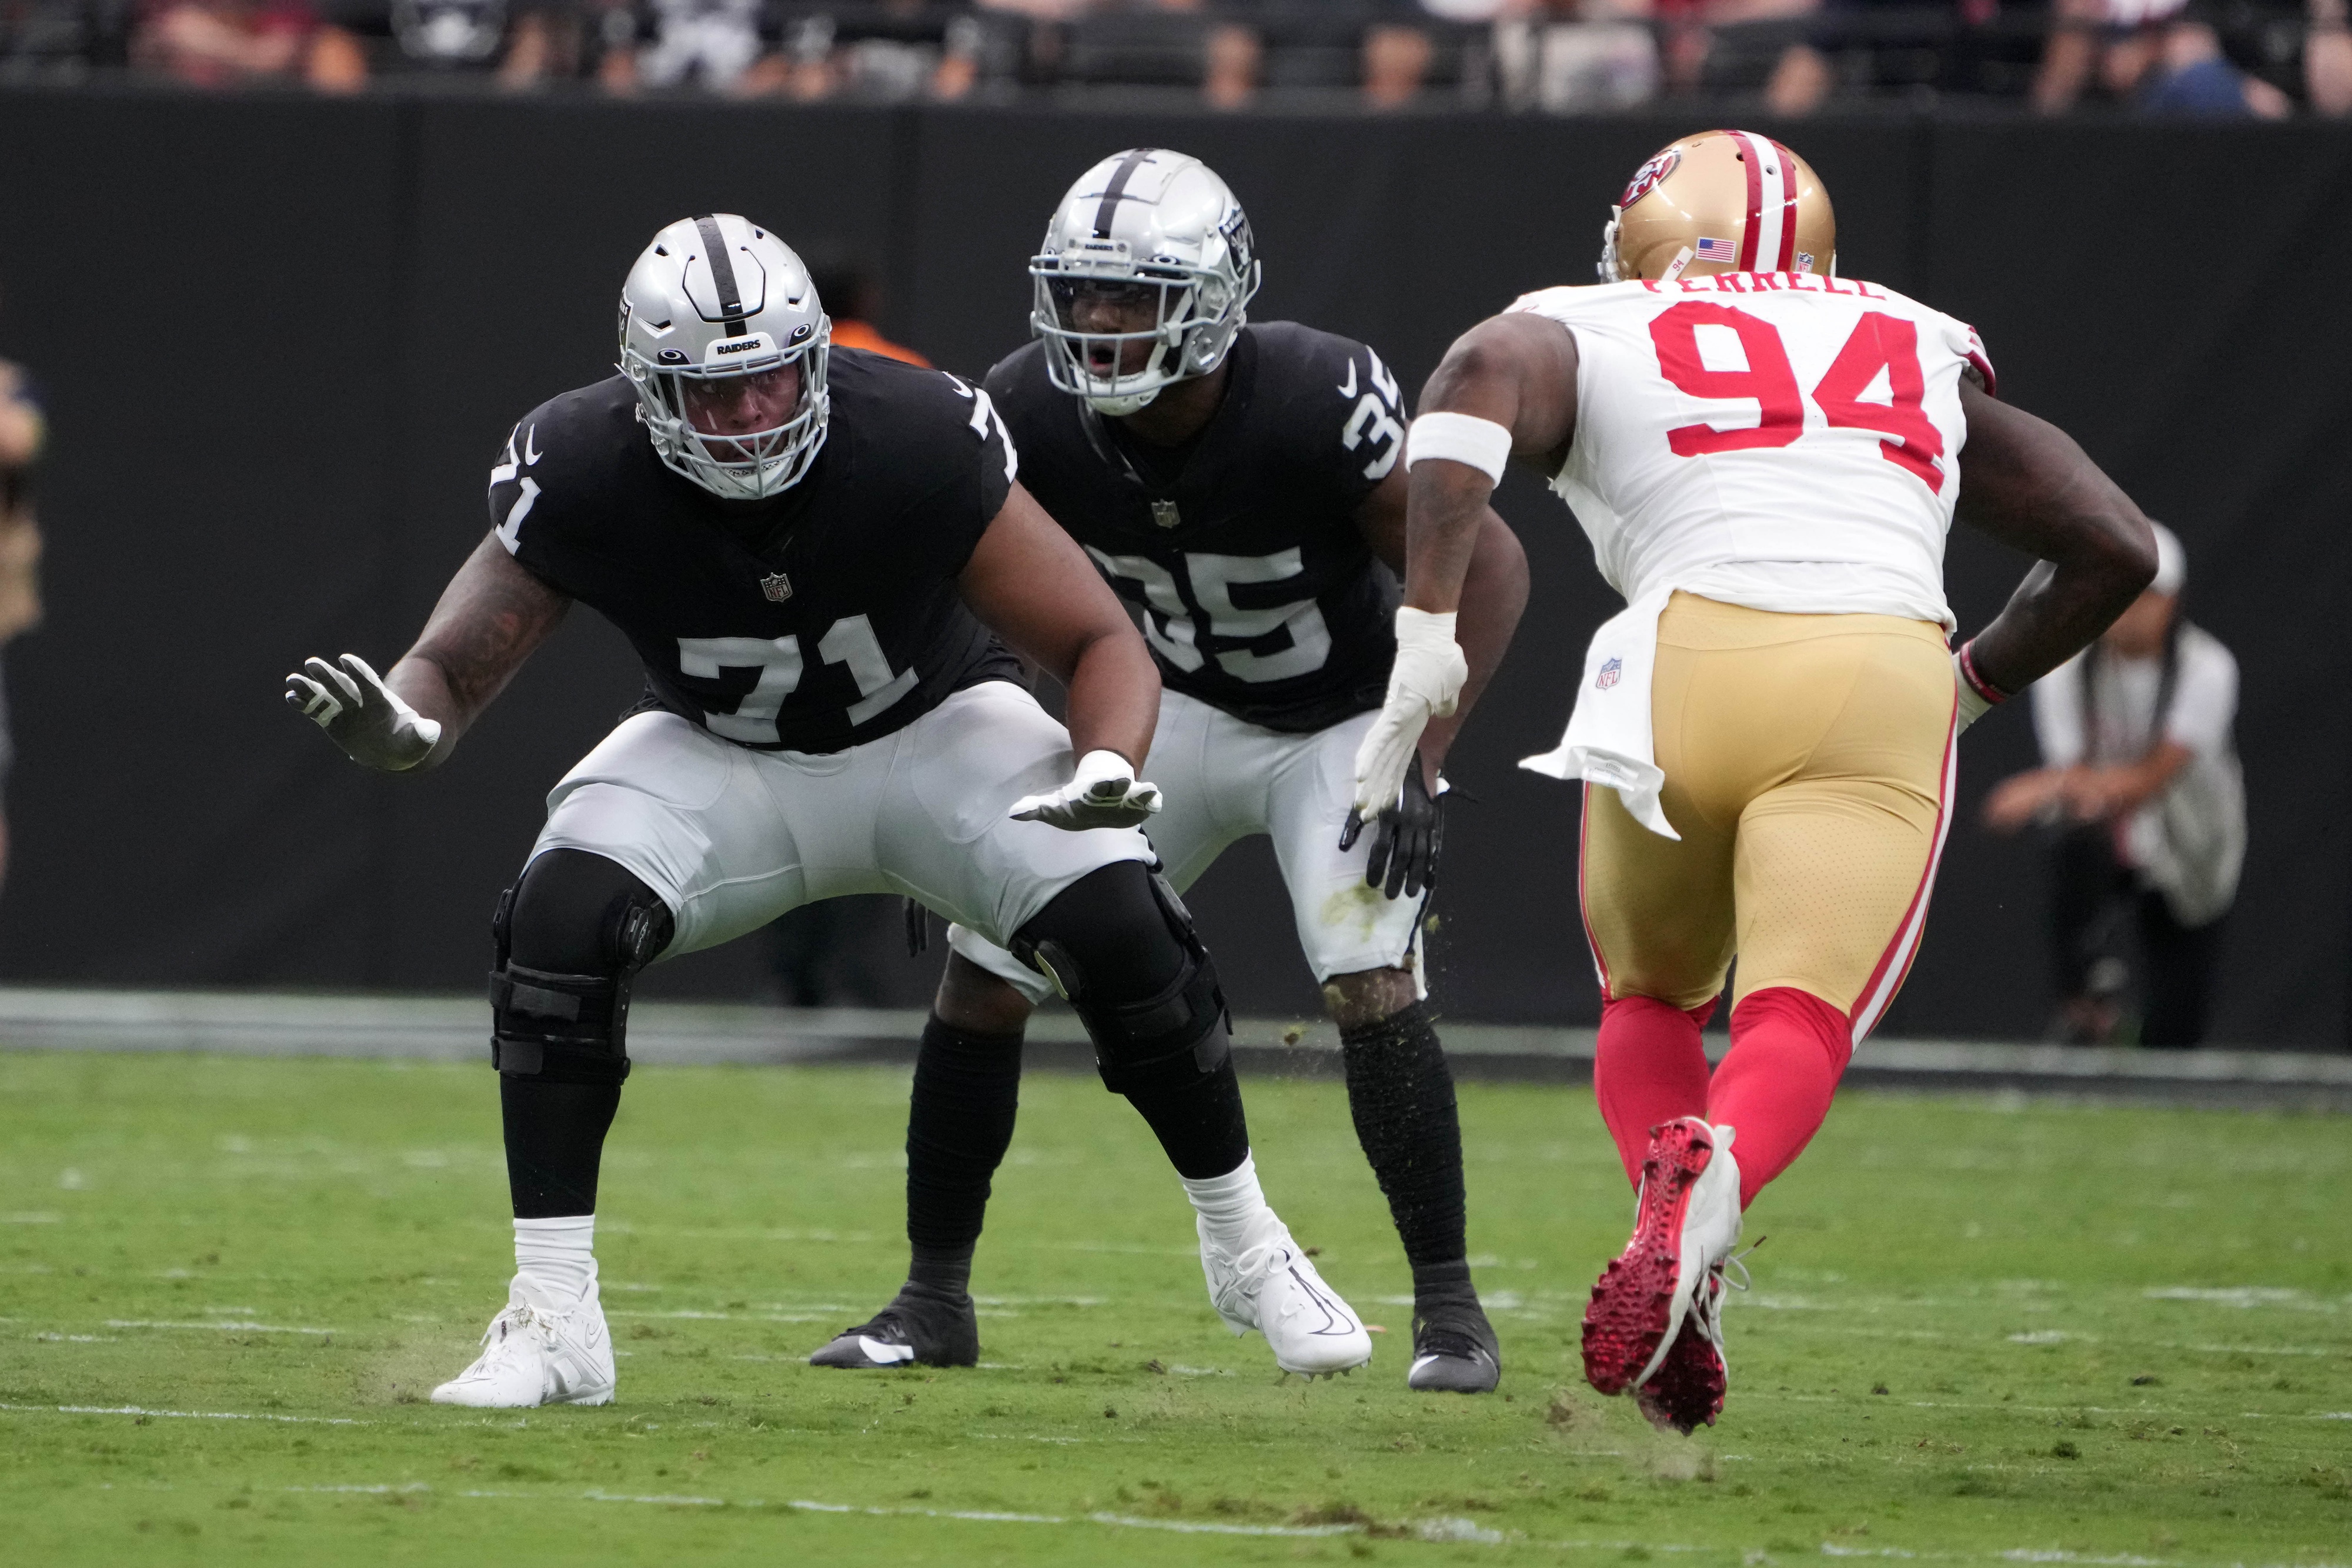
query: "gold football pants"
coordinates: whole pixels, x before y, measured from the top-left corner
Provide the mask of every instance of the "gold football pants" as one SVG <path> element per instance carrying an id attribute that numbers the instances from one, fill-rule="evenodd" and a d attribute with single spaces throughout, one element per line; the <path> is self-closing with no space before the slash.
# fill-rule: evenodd
<path id="1" fill-rule="evenodd" d="M 1661 616 L 1653 697 L 1655 760 L 1666 776 L 1661 801 L 1680 841 L 1649 832 L 1624 810 L 1612 788 L 1586 787 L 1580 877 L 1582 908 L 1605 998 L 1646 995 L 1687 1009 L 1716 998 L 1737 956 L 1737 1001 L 1769 987 L 1796 988 L 1845 1012 L 1859 1041 L 1892 1000 L 1917 948 L 1953 789 L 1955 685 L 1942 629 L 1934 623 L 1871 614 L 1798 615 L 1759 612 L 1676 592 Z"/>

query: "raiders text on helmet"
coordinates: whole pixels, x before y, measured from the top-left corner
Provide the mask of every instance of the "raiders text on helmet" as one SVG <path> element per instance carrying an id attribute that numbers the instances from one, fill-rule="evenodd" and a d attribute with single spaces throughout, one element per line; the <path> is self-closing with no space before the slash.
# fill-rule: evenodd
<path id="1" fill-rule="evenodd" d="M 1145 406 L 1167 385 L 1215 369 L 1246 321 L 1245 307 L 1258 287 L 1260 270 L 1247 218 L 1226 183 L 1197 159 L 1167 150 L 1142 148 L 1114 155 L 1090 169 L 1062 198 L 1030 269 L 1035 285 L 1032 329 L 1045 341 L 1049 376 L 1056 388 L 1085 397 L 1104 414 L 1125 415 Z M 1157 306 L 1154 328 L 1132 332 L 1081 332 L 1074 323 L 1073 306 L 1087 288 L 1148 290 Z M 1138 342 L 1151 348 L 1140 369 L 1124 371 L 1121 351 Z"/>
<path id="2" fill-rule="evenodd" d="M 1603 282 L 1671 278 L 1735 271 L 1834 273 L 1835 224 L 1831 202 L 1815 171 L 1782 144 L 1752 131 L 1714 131 L 1682 139 L 1664 149 L 1636 171 L 1607 225 L 1599 271 Z"/>
<path id="3" fill-rule="evenodd" d="M 665 465 L 722 499 L 755 499 L 781 493 L 801 478 L 824 444 L 830 405 L 825 384 L 831 327 L 800 257 L 770 233 L 732 214 L 683 219 L 664 228 L 635 264 L 623 289 L 620 320 L 621 367 L 635 387 L 656 450 Z M 801 368 L 800 399 L 791 418 L 770 429 L 723 436 L 708 435 L 690 423 L 683 394 L 684 382 L 762 374 L 796 362 Z"/>

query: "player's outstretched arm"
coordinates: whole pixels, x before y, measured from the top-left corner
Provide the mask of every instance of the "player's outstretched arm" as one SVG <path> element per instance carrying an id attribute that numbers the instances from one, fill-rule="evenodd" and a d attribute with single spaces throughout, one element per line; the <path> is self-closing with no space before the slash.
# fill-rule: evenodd
<path id="1" fill-rule="evenodd" d="M 1491 506 L 1482 502 L 1471 553 L 1460 588 L 1456 637 L 1465 657 L 1467 672 L 1453 715 L 1431 719 L 1423 733 L 1419 749 L 1427 776 L 1433 780 L 1456 735 L 1506 654 L 1529 595 L 1529 576 L 1525 551 L 1516 535 Z M 1355 519 L 1375 554 L 1402 578 L 1407 571 L 1408 473 L 1401 464 L 1367 497 Z"/>
<path id="2" fill-rule="evenodd" d="M 1506 653 L 1528 597 L 1529 580 L 1525 552 L 1514 533 L 1491 507 L 1486 507 L 1462 585 L 1456 633 L 1467 671 L 1453 715 L 1429 719 L 1420 739 L 1418 776 L 1410 768 L 1399 801 L 1380 813 L 1376 837 L 1368 860 L 1367 880 L 1390 896 L 1417 897 L 1433 883 L 1442 840 L 1442 809 L 1437 784 L 1450 745 Z M 1402 577 L 1406 569 L 1408 472 L 1401 464 L 1367 497 L 1355 519 L 1374 553 Z M 1340 848 L 1350 848 L 1364 820 L 1351 813 L 1341 833 Z"/>
<path id="3" fill-rule="evenodd" d="M 1355 806 L 1367 818 L 1396 800 L 1406 768 L 1430 719 L 1454 714 L 1469 671 L 1465 651 L 1456 642 L 1457 614 L 1491 508 L 1491 495 L 1513 456 L 1556 466 L 1573 437 L 1578 357 L 1573 336 L 1557 321 L 1527 313 L 1509 313 L 1483 321 L 1455 340 L 1425 386 L 1407 439 L 1408 510 L 1404 594 L 1397 622 L 1399 650 L 1384 706 L 1358 755 Z"/>
<path id="4" fill-rule="evenodd" d="M 1160 683 L 1150 655 L 1122 606 L 1076 544 L 1016 481 L 959 579 L 962 597 L 974 614 L 1015 651 L 1062 680 L 1067 687 L 1066 720 L 1077 765 L 1073 781 L 1059 791 L 1019 800 L 1011 814 L 1069 829 L 1134 826 L 1159 809 L 1159 790 L 1139 778 L 1157 721 Z"/>
<path id="5" fill-rule="evenodd" d="M 1547 318 L 1521 312 L 1489 318 L 1455 340 L 1423 390 L 1413 426 L 1429 432 L 1408 446 L 1409 517 L 1405 605 L 1431 614 L 1455 612 L 1506 458 L 1529 459 L 1555 471 L 1574 434 L 1578 359 L 1574 338 L 1568 329 Z M 1470 450 L 1481 435 L 1467 421 L 1498 426 L 1486 452 Z"/>
<path id="6" fill-rule="evenodd" d="M 439 765 L 467 728 L 562 618 L 572 601 L 515 562 L 495 534 L 486 537 L 448 584 L 416 643 L 384 678 L 350 653 L 334 664 L 315 657 L 305 662 L 305 673 L 288 676 L 287 701 L 316 722 L 357 762 L 388 771 L 415 771 Z"/>
<path id="7" fill-rule="evenodd" d="M 1961 401 L 1968 429 L 1956 514 L 1962 522 L 2039 559 L 2001 612 L 1959 653 L 1965 716 L 1971 719 L 1993 700 L 2022 690 L 2097 637 L 2147 588 L 2156 570 L 2155 541 L 2148 523 L 2138 508 L 2063 432 L 1962 382 Z"/>

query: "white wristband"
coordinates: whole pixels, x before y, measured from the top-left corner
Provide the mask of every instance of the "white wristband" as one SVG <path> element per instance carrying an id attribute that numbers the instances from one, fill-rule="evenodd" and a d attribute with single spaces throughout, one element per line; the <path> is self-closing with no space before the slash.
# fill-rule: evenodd
<path id="1" fill-rule="evenodd" d="M 1476 416 L 1446 412 L 1423 413 L 1412 421 L 1406 441 L 1405 464 L 1408 470 L 1424 459 L 1440 458 L 1457 462 L 1483 472 L 1496 484 L 1501 483 L 1511 452 L 1513 436 L 1507 426 Z"/>
<path id="2" fill-rule="evenodd" d="M 1098 748 L 1085 755 L 1074 768 L 1073 782 L 1088 787 L 1104 780 L 1134 779 L 1137 769 L 1124 756 L 1106 748 Z"/>

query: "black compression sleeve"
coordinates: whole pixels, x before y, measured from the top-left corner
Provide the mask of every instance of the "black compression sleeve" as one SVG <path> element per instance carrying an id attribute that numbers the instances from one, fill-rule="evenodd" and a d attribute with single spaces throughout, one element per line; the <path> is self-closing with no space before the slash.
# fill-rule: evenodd
<path id="1" fill-rule="evenodd" d="M 1238 1168 L 1249 1154 L 1249 1140 L 1243 1100 L 1233 1065 L 1228 1058 L 1213 1071 L 1173 1083 L 1164 1082 L 1129 1091 L 1126 1096 L 1150 1126 L 1180 1176 L 1191 1180 L 1224 1176 Z"/>
<path id="2" fill-rule="evenodd" d="M 504 1135 L 513 1212 L 516 1218 L 536 1218 L 593 1214 L 595 1209 L 602 1145 L 616 1113 L 622 1090 L 620 1084 L 551 1082 L 501 1075 L 499 1081 Z"/>
<path id="3" fill-rule="evenodd" d="M 1466 1253 L 1465 1186 L 1456 1096 L 1448 1066 L 1427 1011 L 1416 1003 L 1390 1017 L 1342 1030 L 1343 1054 L 1351 1113 L 1363 1149 L 1391 1209 L 1392 1218 L 1419 1284 L 1423 1272 L 1450 1281 Z"/>
<path id="4" fill-rule="evenodd" d="M 968 1287 L 971 1261 L 982 1225 L 994 1176 L 1014 1131 L 1022 1063 L 1023 1033 L 988 1034 L 956 1030 L 933 1014 L 925 1024 L 914 1075 L 907 1142 L 907 1230 L 912 1255 L 909 1281 L 960 1297 Z"/>

